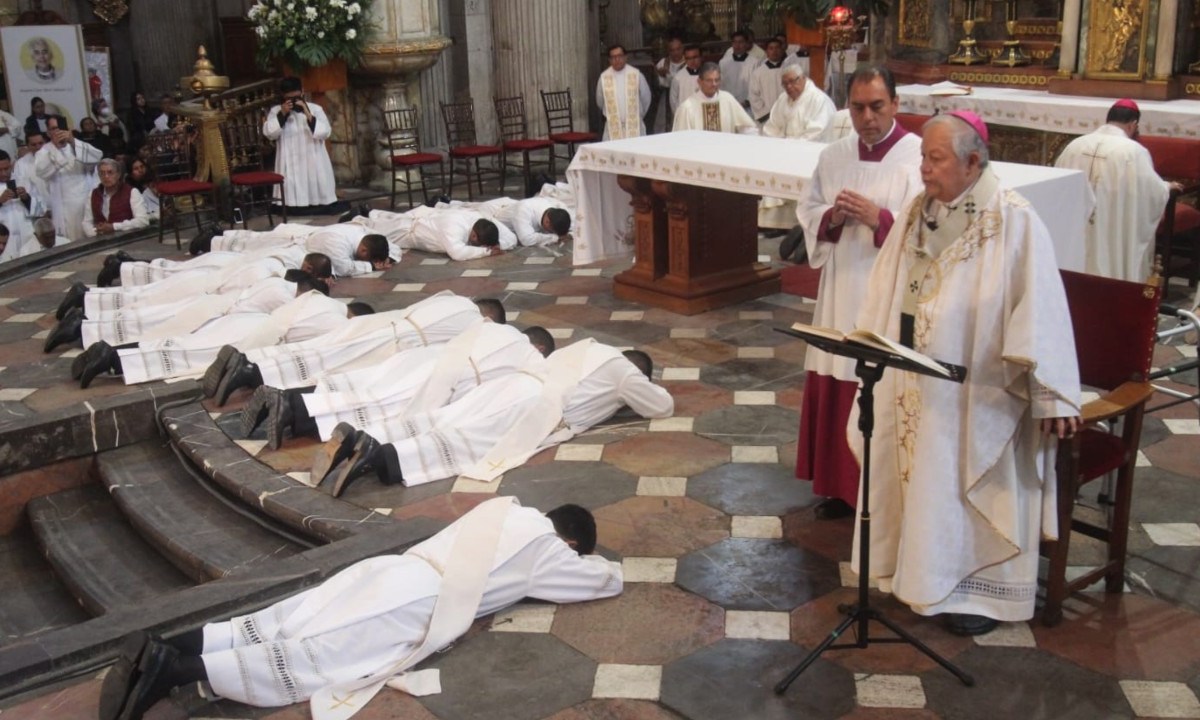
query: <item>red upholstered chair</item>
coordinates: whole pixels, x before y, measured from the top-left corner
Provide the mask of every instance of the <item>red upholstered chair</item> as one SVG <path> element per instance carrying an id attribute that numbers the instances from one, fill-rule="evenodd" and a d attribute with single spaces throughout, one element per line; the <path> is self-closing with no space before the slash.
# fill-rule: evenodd
<path id="1" fill-rule="evenodd" d="M 168 132 L 153 134 L 147 137 L 144 145 L 155 170 L 158 181 L 154 189 L 160 201 L 159 243 L 163 240 L 165 226 L 169 218 L 174 219 L 173 227 L 177 248 L 181 248 L 179 222 L 183 216 L 191 215 L 196 218 L 197 230 L 200 231 L 200 214 L 207 211 L 215 211 L 217 206 L 216 187 L 214 183 L 194 179 L 192 161 L 192 138 L 185 125 Z"/>
<path id="2" fill-rule="evenodd" d="M 384 111 L 384 129 L 389 145 L 389 153 L 392 165 L 391 202 L 391 209 L 395 209 L 399 176 L 403 174 L 405 187 L 410 208 L 415 206 L 413 195 L 413 181 L 412 172 L 416 172 L 420 187 L 427 190 L 428 184 L 424 170 L 426 166 L 437 165 L 439 179 L 445 179 L 444 158 L 440 153 L 427 151 L 421 148 L 419 129 L 419 111 L 415 108 L 402 108 Z"/>
<path id="3" fill-rule="evenodd" d="M 574 127 L 572 98 L 570 90 L 550 92 L 540 91 L 544 111 L 550 140 L 555 143 L 555 147 L 565 144 L 567 151 L 565 155 L 554 154 L 555 159 L 562 158 L 566 161 L 564 167 L 570 163 L 578 145 L 599 141 L 599 136 L 592 132 L 575 131 Z"/>
<path id="4" fill-rule="evenodd" d="M 895 121 L 899 124 L 907 131 L 918 135 L 922 135 L 923 127 L 933 116 L 907 113 L 897 113 L 894 117 Z"/>
<path id="5" fill-rule="evenodd" d="M 555 169 L 554 142 L 545 138 L 528 138 L 528 127 L 523 96 L 506 98 L 494 98 L 494 105 L 499 126 L 502 150 L 501 173 L 501 186 L 504 188 L 508 167 L 520 168 L 524 182 L 523 191 L 529 187 L 531 179 L 531 153 L 545 150 L 547 154 L 546 160 L 542 164 L 548 167 L 551 176 L 556 175 Z M 509 154 L 519 154 L 521 159 L 520 163 L 510 163 Z"/>
<path id="6" fill-rule="evenodd" d="M 273 187 L 278 186 L 280 190 L 280 203 L 282 220 L 287 223 L 286 202 L 284 191 L 284 176 L 266 169 L 264 161 L 265 149 L 260 123 L 231 121 L 222 127 L 230 171 L 231 194 L 234 207 L 241 212 L 243 227 L 247 227 L 253 206 L 264 205 L 270 226 L 275 227 L 272 212 L 273 196 Z"/>
<path id="7" fill-rule="evenodd" d="M 1042 554 L 1049 557 L 1043 623 L 1051 627 L 1062 619 L 1062 605 L 1067 595 L 1105 578 L 1107 592 L 1120 592 L 1124 584 L 1124 569 L 1135 467 L 1145 405 L 1153 393 L 1148 377 L 1155 342 L 1161 280 L 1156 274 L 1145 284 L 1118 280 L 1063 270 L 1062 275 L 1072 322 L 1082 384 L 1104 391 L 1102 397 L 1086 404 L 1082 411 L 1083 428 L 1072 438 L 1060 441 L 1057 456 L 1059 540 L 1043 543 Z M 1074 517 L 1075 500 L 1082 485 L 1115 471 L 1116 481 L 1107 522 L 1093 522 Z M 1108 547 L 1108 560 L 1096 569 L 1068 582 L 1065 577 L 1072 531 L 1103 541 Z M 1120 434 L 1108 431 L 1107 424 L 1120 418 Z"/>
<path id="8" fill-rule="evenodd" d="M 473 104 L 469 101 L 461 103 L 442 103 L 441 107 L 449 146 L 449 180 L 446 188 L 447 194 L 452 195 L 456 170 L 460 168 L 465 176 L 469 199 L 474 199 L 473 177 L 478 187 L 479 193 L 483 194 L 482 181 L 483 175 L 493 175 L 501 178 L 501 168 L 485 168 L 480 163 L 481 159 L 489 157 L 496 158 L 498 163 L 502 164 L 502 148 L 498 145 L 484 145 L 477 142 Z"/>
<path id="9" fill-rule="evenodd" d="M 1140 141 L 1149 151 L 1158 174 L 1165 179 L 1177 181 L 1184 185 L 1184 190 L 1172 192 L 1157 232 L 1156 252 L 1163 257 L 1164 277 L 1180 276 L 1187 278 L 1190 286 L 1195 288 L 1200 277 L 1200 210 L 1195 206 L 1200 198 L 1200 140 L 1158 136 L 1140 136 Z"/>

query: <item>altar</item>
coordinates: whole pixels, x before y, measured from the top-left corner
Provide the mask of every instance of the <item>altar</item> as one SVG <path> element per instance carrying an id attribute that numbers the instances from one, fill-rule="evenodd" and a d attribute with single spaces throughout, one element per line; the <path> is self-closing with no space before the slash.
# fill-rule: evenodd
<path id="1" fill-rule="evenodd" d="M 764 195 L 793 200 L 802 198 L 824 144 L 809 141 L 695 131 L 688 131 L 582 145 L 567 172 L 576 190 L 575 265 L 634 255 L 634 266 L 614 279 L 615 295 L 687 315 L 779 291 L 778 271 L 758 261 L 756 217 L 757 198 Z M 1082 271 L 1084 267 L 1083 229 L 1092 208 L 1092 193 L 1082 172 L 993 161 L 993 167 L 1002 184 L 1017 190 L 1028 199 L 1049 229 L 1060 268 Z"/>

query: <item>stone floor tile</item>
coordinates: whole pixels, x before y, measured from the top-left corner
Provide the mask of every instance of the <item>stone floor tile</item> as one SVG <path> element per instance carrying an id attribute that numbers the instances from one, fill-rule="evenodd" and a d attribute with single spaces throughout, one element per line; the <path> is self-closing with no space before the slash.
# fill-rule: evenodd
<path id="1" fill-rule="evenodd" d="M 584 296 L 563 296 L 556 299 L 556 303 L 562 305 L 586 305 L 588 302 L 588 297 Z"/>
<path id="2" fill-rule="evenodd" d="M 599 269 L 589 269 L 586 268 L 582 269 L 576 269 L 571 272 L 571 277 L 599 277 L 602 271 Z"/>
<path id="3" fill-rule="evenodd" d="M 680 557 L 676 578 L 677 584 L 728 609 L 767 611 L 789 611 L 838 588 L 837 568 L 835 562 L 776 540 L 729 538 Z"/>
<path id="4" fill-rule="evenodd" d="M 1139 468 L 1151 467 L 1152 463 L 1142 450 L 1138 450 L 1137 453 L 1135 466 Z"/>
<path id="5" fill-rule="evenodd" d="M 545 465 L 524 465 L 507 472 L 500 483 L 499 494 L 518 497 L 525 506 L 547 511 L 566 503 L 574 503 L 593 510 L 613 504 L 634 495 L 638 484 L 638 478 L 606 463 L 577 461 L 565 463 L 554 463 L 550 472 Z"/>
<path id="6" fill-rule="evenodd" d="M 532 256 L 525 259 L 524 263 L 527 265 L 553 265 L 557 258 L 548 256 Z"/>
<path id="7" fill-rule="evenodd" d="M 707 331 L 702 328 L 671 328 L 670 337 L 674 339 L 701 339 L 706 337 Z"/>
<path id="8" fill-rule="evenodd" d="M 637 496 L 682 496 L 686 494 L 688 478 L 684 477 L 642 477 L 638 478 Z"/>
<path id="9" fill-rule="evenodd" d="M 511 321 L 515 321 L 519 319 L 521 312 L 519 311 L 506 311 L 506 322 Z"/>
<path id="10" fill-rule="evenodd" d="M 675 497 L 634 497 L 594 511 L 598 528 L 598 536 L 602 538 L 605 546 L 625 556 L 662 557 L 676 557 L 710 545 L 728 536 L 729 519 L 724 514 L 687 498 Z"/>
<path id="11" fill-rule="evenodd" d="M 30 395 L 37 391 L 35 388 L 0 388 L 0 401 L 7 401 L 20 402 Z"/>
<path id="12" fill-rule="evenodd" d="M 63 352 L 58 355 L 59 358 L 66 359 L 71 359 L 80 355 L 84 352 L 82 348 L 74 348 Z"/>
<path id="13" fill-rule="evenodd" d="M 782 539 L 782 525 L 779 517 L 771 516 L 733 516 L 731 520 L 731 537 L 740 538 Z"/>
<path id="14" fill-rule="evenodd" d="M 642 582 L 650 582 L 669 583 L 674 582 L 678 560 L 670 558 L 624 557 L 622 561 L 623 577 L 625 583 Z"/>
<path id="15" fill-rule="evenodd" d="M 400 283 L 395 285 L 392 289 L 393 292 L 421 292 L 425 287 L 425 283 Z"/>
<path id="16" fill-rule="evenodd" d="M 671 418 L 652 419 L 649 424 L 648 428 L 650 432 L 692 432 L 694 422 L 694 418 L 688 417 L 669 417 Z"/>
<path id="17" fill-rule="evenodd" d="M 1002 622 L 993 631 L 973 638 L 977 645 L 989 647 L 1013 647 L 1036 648 L 1036 641 L 1029 622 Z"/>
<path id="18" fill-rule="evenodd" d="M 461 277 L 469 278 L 473 277 L 477 278 L 484 277 L 490 277 L 493 272 L 491 269 L 468 269 L 461 272 Z"/>
<path id="19" fill-rule="evenodd" d="M 776 393 L 769 391 L 734 391 L 734 405 L 775 405 L 776 401 Z"/>
<path id="20" fill-rule="evenodd" d="M 1200 434 L 1200 420 L 1193 419 L 1167 419 L 1163 421 L 1164 423 L 1171 432 L 1178 435 L 1193 435 Z"/>
<path id="21" fill-rule="evenodd" d="M 700 379 L 700 368 L 695 368 L 670 367 L 663 369 L 662 378 L 663 381 L 695 381 Z"/>
<path id="22" fill-rule="evenodd" d="M 1120 686 L 1134 711 L 1140 717 L 1171 718 L 1200 718 L 1200 702 L 1193 691 L 1184 683 L 1122 680 Z"/>
<path id="23" fill-rule="evenodd" d="M 61 280 L 69 278 L 73 276 L 75 272 L 69 271 L 51 271 L 41 276 L 41 279 L 46 280 Z"/>
<path id="24" fill-rule="evenodd" d="M 462 477 L 458 477 L 454 482 L 451 491 L 457 493 L 494 494 L 499 490 L 502 478 L 487 482 Z"/>
<path id="25" fill-rule="evenodd" d="M 726 615 L 725 637 L 733 639 L 773 640 L 790 640 L 790 615 L 786 612 L 778 612 L 727 610 Z"/>
<path id="26" fill-rule="evenodd" d="M 775 348 L 769 347 L 739 347 L 737 350 L 737 357 L 741 359 L 767 359 L 775 357 Z"/>
<path id="27" fill-rule="evenodd" d="M 688 481 L 688 496 L 731 515 L 763 515 L 782 516 L 797 509 L 808 507 L 816 502 L 811 492 L 811 484 L 797 480 L 791 472 L 779 465 L 754 464 L 726 464 L 692 477 Z"/>
<path id="28" fill-rule="evenodd" d="M 774 313 L 771 311 L 740 311 L 738 315 L 739 320 L 770 320 L 774 319 Z"/>
<path id="29" fill-rule="evenodd" d="M 20 299 L 21 298 L 7 297 L 0 297 L 0 307 L 6 306 Z"/>
<path id="30" fill-rule="evenodd" d="M 562 340 L 571 338 L 576 330 L 569 328 L 547 328 L 547 329 L 551 336 L 558 340 Z"/>
<path id="31" fill-rule="evenodd" d="M 565 444 L 559 446 L 554 460 L 561 461 L 600 461 L 604 452 L 604 445 L 575 444 Z"/>
<path id="32" fill-rule="evenodd" d="M 450 261 L 446 258 L 426 258 L 421 261 L 420 265 L 425 266 L 442 266 L 447 265 Z"/>
<path id="33" fill-rule="evenodd" d="M 252 457 L 256 456 L 266 448 L 267 440 L 254 440 L 241 439 L 233 441 L 247 453 Z"/>
<path id="34" fill-rule="evenodd" d="M 681 720 L 680 716 L 656 703 L 646 701 L 618 699 L 594 699 L 560 712 L 545 720 Z"/>
<path id="35" fill-rule="evenodd" d="M 735 463 L 768 463 L 773 464 L 778 463 L 778 449 L 774 446 L 733 446 L 731 449 L 731 461 Z"/>
<path id="36" fill-rule="evenodd" d="M 838 563 L 839 571 L 840 586 L 848 588 L 857 588 L 859 585 L 859 575 L 853 570 L 851 562 L 847 561 L 842 561 Z M 873 578 L 868 581 L 868 588 L 878 589 L 878 580 Z"/>
<path id="37" fill-rule="evenodd" d="M 593 693 L 593 698 L 617 698 L 654 701 L 659 700 L 662 677 L 662 667 L 653 665 L 600 664 L 597 668 Z"/>
<path id="38" fill-rule="evenodd" d="M 311 472 L 295 471 L 293 472 L 285 473 L 293 479 L 309 487 L 316 487 L 316 482 L 312 479 Z"/>
<path id="39" fill-rule="evenodd" d="M 920 677 L 905 675 L 855 674 L 857 701 L 859 705 L 867 707 L 890 708 L 906 708 L 913 709 L 922 708 L 927 704 Z"/>
<path id="40" fill-rule="evenodd" d="M 1154 543 L 1158 545 L 1173 546 L 1200 546 L 1200 525 L 1193 523 L 1143 523 L 1144 528 Z"/>
<path id="41" fill-rule="evenodd" d="M 606 461 L 636 476 L 690 476 L 728 462 L 730 457 L 730 448 L 725 444 L 687 433 L 657 432 L 640 434 L 606 446 L 604 457 Z"/>
<path id="42" fill-rule="evenodd" d="M 21 323 L 32 323 L 37 321 L 44 316 L 44 313 L 18 313 L 12 315 L 4 320 L 4 322 Z"/>
<path id="43" fill-rule="evenodd" d="M 533 282 L 510 282 L 506 285 L 505 290 L 510 291 L 528 291 L 537 290 L 539 283 Z"/>
<path id="44" fill-rule="evenodd" d="M 644 311 L 615 311 L 611 313 L 610 320 L 616 322 L 638 322 L 642 321 L 644 315 Z"/>
<path id="45" fill-rule="evenodd" d="M 557 604 L 549 603 L 523 602 L 511 607 L 496 614 L 489 629 L 494 632 L 509 632 L 550 633 L 557 608 Z"/>
<path id="46" fill-rule="evenodd" d="M 663 386 L 671 393 L 675 403 L 675 413 L 678 415 L 696 417 L 710 411 L 719 409 L 730 404 L 732 396 L 730 391 L 699 382 L 680 382 L 668 381 L 664 378 Z M 663 375 L 667 374 L 664 368 Z"/>

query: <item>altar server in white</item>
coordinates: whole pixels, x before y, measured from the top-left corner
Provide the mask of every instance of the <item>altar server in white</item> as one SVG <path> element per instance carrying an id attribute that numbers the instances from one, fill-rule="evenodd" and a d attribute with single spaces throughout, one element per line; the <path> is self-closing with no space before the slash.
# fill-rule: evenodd
<path id="1" fill-rule="evenodd" d="M 699 70 L 702 64 L 702 52 L 700 46 L 695 44 L 690 44 L 684 48 L 684 67 L 675 73 L 672 78 L 669 93 L 669 102 L 672 115 L 677 111 L 680 104 L 686 99 L 699 90 Z"/>
<path id="2" fill-rule="evenodd" d="M 824 133 L 835 111 L 833 103 L 814 83 L 807 81 L 799 65 L 789 65 L 781 71 L 784 92 L 779 95 L 762 130 L 764 136 L 818 141 Z M 797 225 L 797 207 L 794 201 L 765 196 L 760 203 L 758 223 L 759 228 L 792 229 Z"/>
<path id="3" fill-rule="evenodd" d="M 275 201 L 291 207 L 310 210 L 337 203 L 336 184 L 331 161 L 324 142 L 332 132 L 330 123 L 322 108 L 304 100 L 299 78 L 291 77 L 280 81 L 282 101 L 268 112 L 262 128 L 263 136 L 277 142 L 275 172 L 285 177 L 282 199 L 277 188 Z"/>
<path id="4" fill-rule="evenodd" d="M 1148 279 L 1154 250 L 1156 232 L 1172 187 L 1180 187 L 1161 179 L 1155 170 L 1148 150 L 1136 141 L 1141 111 L 1132 99 L 1117 100 L 1108 112 L 1105 125 L 1072 141 L 1063 151 L 1056 162 L 1056 167 L 1078 169 L 1085 173 L 1096 198 L 1096 204 L 1086 226 L 1086 273 L 1141 283 Z"/>
<path id="5" fill-rule="evenodd" d="M 749 106 L 750 79 L 754 71 L 762 61 L 760 48 L 757 55 L 751 51 L 758 48 L 751 41 L 746 31 L 739 30 L 732 34 L 731 47 L 718 63 L 725 89 L 745 108 Z"/>
<path id="6" fill-rule="evenodd" d="M 1001 186 L 987 164 L 986 125 L 969 110 L 939 116 L 923 127 L 921 176 L 926 190 L 896 222 L 872 270 L 857 326 L 899 341 L 928 356 L 967 368 L 964 384 L 895 370 L 886 372 L 876 389 L 870 508 L 872 522 L 870 575 L 920 615 L 945 614 L 949 630 L 964 635 L 988 632 L 1000 621 L 1024 621 L 1033 616 L 1037 587 L 1039 542 L 1071 529 L 1057 527 L 1055 459 L 1057 440 L 1076 431 L 1081 399 L 1070 314 L 1048 231 L 1024 197 Z M 861 453 L 861 435 L 852 424 L 846 431 Z"/>
<path id="7" fill-rule="evenodd" d="M 705 63 L 700 70 L 699 90 L 681 103 L 676 113 L 672 131 L 693 130 L 706 130 L 720 132 L 751 134 L 758 134 L 758 125 L 737 100 L 729 93 L 721 89 L 723 74 L 715 63 Z"/>
<path id="8" fill-rule="evenodd" d="M 748 93 L 751 116 L 760 122 L 765 122 L 775 102 L 784 91 L 781 74 L 784 57 L 783 44 L 777 39 L 773 38 L 767 42 L 766 52 L 767 57 L 751 74 Z"/>
<path id="9" fill-rule="evenodd" d="M 603 140 L 611 140 L 642 136 L 646 134 L 644 115 L 648 112 L 651 100 L 651 90 L 643 74 L 638 69 L 627 66 L 625 48 L 620 45 L 611 45 L 608 50 L 609 68 L 603 71 L 598 79 L 595 94 L 596 102 L 605 118 Z"/>
<path id="10" fill-rule="evenodd" d="M 812 323 L 846 332 L 853 329 L 873 263 L 897 216 L 922 189 L 919 175 L 920 139 L 894 122 L 898 101 L 892 76 L 885 68 L 867 68 L 855 73 L 850 90 L 850 107 L 856 133 L 827 147 L 820 156 L 807 196 L 799 205 L 798 213 L 810 264 L 822 271 Z M 814 493 L 829 499 L 817 506 L 817 517 L 829 519 L 850 515 L 858 499 L 859 468 L 843 433 L 859 385 L 852 361 L 809 348 L 805 361 L 806 373 L 801 411 L 796 476 L 813 481 Z"/>
<path id="11" fill-rule="evenodd" d="M 132 635 L 104 682 L 99 703 L 99 720 L 137 719 L 175 687 L 205 680 L 219 697 L 265 708 L 307 701 L 314 720 L 345 720 L 365 706 L 384 685 L 418 695 L 440 692 L 438 670 L 409 671 L 412 667 L 462 636 L 476 618 L 492 614 L 526 597 L 557 603 L 578 602 L 615 596 L 623 589 L 621 565 L 594 554 L 597 528 L 590 512 L 576 505 L 563 505 L 543 515 L 535 509 L 520 507 L 513 497 L 499 497 L 480 504 L 439 533 L 399 555 L 383 555 L 358 562 L 321 584 L 257 612 L 208 625 L 163 642 Z"/>
<path id="12" fill-rule="evenodd" d="M 85 142 L 74 138 L 68 130 L 58 126 L 62 119 L 58 115 L 47 119 L 50 142 L 46 143 L 38 153 L 35 162 L 35 171 L 45 184 L 47 199 L 57 233 L 73 241 L 85 237 L 83 228 L 84 206 L 90 199 L 91 190 L 97 185 L 96 166 L 102 158 L 101 151 Z"/>
<path id="13" fill-rule="evenodd" d="M 47 143 L 47 136 L 40 132 L 27 134 L 25 150 L 19 157 L 14 156 L 13 178 L 19 187 L 25 187 L 31 198 L 29 212 L 32 217 L 40 217 L 46 213 L 48 206 L 48 193 L 44 182 L 38 175 L 36 169 L 36 159 L 39 151 Z"/>

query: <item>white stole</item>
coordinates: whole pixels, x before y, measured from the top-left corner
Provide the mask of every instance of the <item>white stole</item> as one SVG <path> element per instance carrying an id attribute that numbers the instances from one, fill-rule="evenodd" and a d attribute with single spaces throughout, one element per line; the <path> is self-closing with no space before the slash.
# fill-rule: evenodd
<path id="1" fill-rule="evenodd" d="M 624 117 L 620 114 L 616 97 L 615 72 L 606 72 L 602 74 L 602 85 L 605 102 L 605 113 L 608 125 L 609 140 L 637 137 L 641 134 L 641 128 L 639 86 L 639 71 L 628 68 L 623 72 L 626 81 L 624 91 L 625 102 L 624 104 L 625 112 Z"/>
<path id="2" fill-rule="evenodd" d="M 443 406 L 449 398 L 461 370 L 465 364 L 472 363 L 471 352 L 478 337 L 486 321 L 481 318 L 445 345 L 444 349 L 431 375 L 414 396 L 405 410 L 405 414 L 428 412 Z"/>

